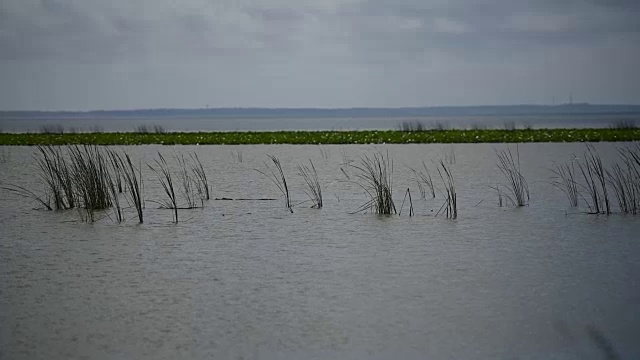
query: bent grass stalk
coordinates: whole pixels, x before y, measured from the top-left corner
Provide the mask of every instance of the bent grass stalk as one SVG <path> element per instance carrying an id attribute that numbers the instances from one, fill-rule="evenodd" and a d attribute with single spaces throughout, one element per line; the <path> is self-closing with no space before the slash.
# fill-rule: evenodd
<path id="1" fill-rule="evenodd" d="M 617 163 L 612 165 L 611 170 L 606 170 L 607 176 L 607 182 L 610 184 L 615 196 L 620 210 L 624 213 L 629 213 L 636 214 L 636 199 L 633 184 L 633 177 L 629 177 L 630 173 L 626 171 Z"/>
<path id="2" fill-rule="evenodd" d="M 514 205 L 519 207 L 526 205 L 526 203 L 530 198 L 528 184 L 521 172 L 518 146 L 516 149 L 516 158 L 514 159 L 510 149 L 498 151 L 496 151 L 499 161 L 498 167 L 508 181 L 508 186 L 512 196 L 505 194 L 505 197 Z"/>
<path id="3" fill-rule="evenodd" d="M 191 177 L 188 167 L 187 161 L 185 159 L 183 155 L 177 156 L 173 156 L 179 168 L 178 177 L 182 186 L 180 188 L 183 195 L 186 201 L 186 209 L 192 209 L 197 207 L 195 199 L 195 191 L 192 186 L 195 182 Z M 201 201 L 202 203 L 202 196 Z"/>
<path id="4" fill-rule="evenodd" d="M 605 173 L 601 158 L 595 149 L 592 145 L 587 144 L 587 150 L 584 154 L 584 160 L 577 162 L 586 184 L 582 187 L 588 194 L 592 202 L 586 201 L 586 202 L 592 214 L 604 214 L 609 215 L 611 213 L 606 183 Z"/>
<path id="5" fill-rule="evenodd" d="M 304 179 L 306 186 L 304 192 L 310 199 L 313 203 L 312 207 L 319 209 L 323 207 L 323 203 L 322 192 L 316 169 L 315 168 L 312 161 L 309 160 L 311 166 L 303 165 L 298 165 L 298 174 Z"/>
<path id="6" fill-rule="evenodd" d="M 439 175 L 443 183 L 446 192 L 445 197 L 445 201 L 442 206 L 436 214 L 436 218 L 440 212 L 444 209 L 446 217 L 452 219 L 457 219 L 457 196 L 454 177 L 452 172 L 450 168 L 448 168 L 444 161 L 440 159 L 439 164 L 441 165 L 437 169 Z"/>
<path id="7" fill-rule="evenodd" d="M 120 163 L 125 184 L 129 191 L 126 194 L 135 207 L 138 217 L 139 223 L 143 223 L 143 196 L 141 192 L 142 184 L 142 177 L 138 177 L 136 174 L 136 169 L 133 164 L 129 155 L 124 152 L 124 160 L 120 157 L 118 157 Z"/>
<path id="8" fill-rule="evenodd" d="M 426 191 L 423 185 L 426 185 L 432 198 L 435 198 L 435 189 L 431 175 L 425 162 L 422 161 L 424 172 L 420 171 L 410 168 L 414 175 L 422 198 L 426 198 Z"/>
<path id="9" fill-rule="evenodd" d="M 191 169 L 194 174 L 197 188 L 199 194 L 206 200 L 210 200 L 210 196 L 208 180 L 202 164 L 198 157 L 196 153 L 191 154 L 192 163 Z"/>
<path id="10" fill-rule="evenodd" d="M 285 198 L 285 206 L 293 213 L 292 207 L 290 199 L 289 191 L 284 173 L 280 162 L 278 158 L 272 155 L 266 154 L 272 161 L 279 175 L 279 176 L 265 163 L 269 173 L 267 173 L 258 169 L 254 169 L 272 181 L 281 192 Z"/>
<path id="11" fill-rule="evenodd" d="M 558 165 L 550 171 L 556 176 L 551 181 L 551 185 L 552 185 L 562 191 L 566 196 L 568 200 L 571 207 L 578 207 L 578 199 L 579 195 L 577 183 L 575 177 L 575 169 L 574 162 L 572 162 L 571 165 L 566 164 L 562 165 Z"/>
<path id="12" fill-rule="evenodd" d="M 0 189 L 2 189 L 21 197 L 30 199 L 40 204 L 47 210 L 52 211 L 53 209 L 50 203 L 50 198 L 45 199 L 48 193 L 42 194 L 44 195 L 39 195 L 28 189 L 18 185 L 12 184 L 8 184 L 6 185 L 0 186 Z"/>
<path id="13" fill-rule="evenodd" d="M 403 207 L 407 197 L 408 195 L 410 205 L 409 212 L 409 217 L 411 217 L 414 215 L 414 211 L 412 201 L 410 190 L 411 189 L 407 188 L 400 210 L 398 213 L 399 217 L 401 215 Z"/>
<path id="14" fill-rule="evenodd" d="M 635 144 L 635 147 L 628 147 L 617 150 L 622 161 L 622 165 L 615 163 L 612 167 L 611 171 L 607 170 L 607 179 L 613 190 L 620 209 L 623 213 L 637 214 L 639 209 L 640 201 L 640 144 Z"/>
<path id="15" fill-rule="evenodd" d="M 39 176 L 45 183 L 47 187 L 47 193 L 53 200 L 54 208 L 57 210 L 74 208 L 76 205 L 73 178 L 66 161 L 59 148 L 56 147 L 50 146 L 38 146 L 37 148 L 41 156 L 35 158 L 37 164 L 39 168 Z"/>
<path id="16" fill-rule="evenodd" d="M 167 163 L 165 159 L 160 152 L 158 152 L 159 160 L 157 158 L 155 161 L 157 168 L 155 168 L 150 165 L 148 165 L 151 170 L 155 173 L 163 188 L 167 197 L 167 199 L 157 203 L 163 207 L 174 210 L 174 216 L 173 218 L 175 223 L 178 223 L 178 209 L 177 200 L 174 188 L 173 179 Z"/>

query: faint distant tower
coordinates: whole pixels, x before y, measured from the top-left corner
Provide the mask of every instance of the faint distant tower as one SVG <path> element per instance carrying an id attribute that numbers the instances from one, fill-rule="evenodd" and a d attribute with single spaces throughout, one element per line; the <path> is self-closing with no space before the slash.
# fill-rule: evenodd
<path id="1" fill-rule="evenodd" d="M 569 104 L 572 105 L 573 103 L 573 97 L 571 92 L 570 95 Z"/>

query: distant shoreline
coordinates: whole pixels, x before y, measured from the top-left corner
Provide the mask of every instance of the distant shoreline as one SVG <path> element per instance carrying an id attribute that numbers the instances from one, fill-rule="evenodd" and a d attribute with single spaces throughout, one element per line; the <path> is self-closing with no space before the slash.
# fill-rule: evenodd
<path id="1" fill-rule="evenodd" d="M 175 109 L 102 110 L 82 111 L 0 111 L 0 120 L 7 119 L 76 119 L 141 118 L 163 118 L 170 117 L 201 118 L 205 117 L 216 118 L 336 118 L 391 117 L 465 116 L 507 116 L 530 115 L 574 115 L 597 114 L 640 114 L 640 105 L 599 105 L 584 103 L 578 104 L 544 105 L 460 106 L 412 107 L 385 108 L 227 108 Z"/>
<path id="2" fill-rule="evenodd" d="M 535 129 L 513 130 L 488 130 L 484 129 L 472 130 L 380 131 L 373 130 L 361 131 L 277 131 L 207 132 L 125 133 L 109 133 L 105 132 L 56 134 L 48 133 L 0 133 L 0 145 L 30 146 L 35 145 L 142 145 L 151 144 L 174 145 L 238 145 L 261 144 L 406 144 L 429 143 L 508 143 L 541 142 L 597 142 L 640 141 L 640 128 L 631 128 L 627 129 Z"/>

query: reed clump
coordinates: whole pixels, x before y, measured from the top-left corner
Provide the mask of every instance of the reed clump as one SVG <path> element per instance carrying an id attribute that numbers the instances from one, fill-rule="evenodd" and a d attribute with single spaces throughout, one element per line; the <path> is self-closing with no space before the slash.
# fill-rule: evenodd
<path id="1" fill-rule="evenodd" d="M 573 161 L 569 164 L 557 164 L 551 171 L 554 175 L 551 181 L 552 185 L 562 191 L 566 196 L 571 207 L 578 207 L 578 200 L 580 195 L 578 189 L 578 185 L 576 178 L 575 164 Z"/>
<path id="2" fill-rule="evenodd" d="M 419 132 L 424 131 L 426 130 L 426 126 L 421 122 L 416 120 L 417 121 L 404 121 L 399 124 L 399 130 L 405 132 Z"/>
<path id="3" fill-rule="evenodd" d="M 65 132 L 64 128 L 62 125 L 58 124 L 46 124 L 41 126 L 40 127 L 40 133 L 45 134 L 64 134 Z"/>
<path id="4" fill-rule="evenodd" d="M 191 159 L 191 165 L 190 163 L 191 170 L 194 176 L 194 180 L 196 188 L 201 200 L 210 200 L 210 195 L 209 184 L 207 176 L 203 166 L 197 154 L 194 153 L 190 155 Z"/>
<path id="5" fill-rule="evenodd" d="M 504 150 L 496 151 L 499 160 L 498 167 L 508 181 L 508 187 L 510 194 L 504 194 L 505 198 L 509 200 L 514 206 L 525 206 L 530 199 L 529 189 L 528 184 L 521 172 L 519 152 L 518 147 L 516 147 L 516 156 L 515 159 L 510 149 Z"/>
<path id="6" fill-rule="evenodd" d="M 114 207 L 117 222 L 124 221 L 124 216 L 119 201 L 118 194 L 121 190 L 115 177 L 120 175 L 120 167 L 113 152 L 107 148 L 106 154 L 102 147 L 88 145 L 82 146 L 75 145 L 64 148 L 52 146 L 38 146 L 34 158 L 37 166 L 36 174 L 45 186 L 42 195 L 18 185 L 9 185 L 2 188 L 24 197 L 30 198 L 43 205 L 46 210 L 66 210 L 76 208 L 83 210 L 83 219 L 91 222 L 95 221 L 95 212 Z"/>
<path id="7" fill-rule="evenodd" d="M 313 203 L 312 208 L 316 208 L 319 209 L 323 207 L 322 191 L 315 166 L 311 160 L 309 160 L 310 165 L 298 165 L 298 174 L 304 179 L 306 187 L 304 191 L 309 198 L 312 203 Z"/>
<path id="8" fill-rule="evenodd" d="M 151 133 L 160 134 L 165 134 L 166 130 L 163 126 L 156 124 L 150 125 L 142 124 L 135 127 L 134 132 L 141 134 L 147 134 Z"/>
<path id="9" fill-rule="evenodd" d="M 355 164 L 349 165 L 357 171 L 355 177 L 362 182 L 354 182 L 359 186 L 368 194 L 369 200 L 359 207 L 355 212 L 358 212 L 369 209 L 372 213 L 388 215 L 397 213 L 393 198 L 393 161 L 391 160 L 387 151 L 386 155 L 380 152 L 376 153 L 371 157 L 365 155 L 360 158 L 360 162 Z"/>
<path id="10" fill-rule="evenodd" d="M 38 146 L 37 149 L 40 156 L 34 157 L 39 169 L 38 174 L 46 185 L 46 192 L 52 203 L 52 208 L 56 210 L 62 210 L 75 208 L 77 204 L 76 195 L 76 188 L 74 181 L 75 177 L 70 168 L 60 148 L 48 145 L 50 146 Z"/>
<path id="11" fill-rule="evenodd" d="M 635 215 L 640 211 L 640 143 L 635 143 L 634 145 L 624 148 L 618 150 L 622 164 L 614 164 L 611 171 L 607 170 L 608 181 L 613 188 L 620 210 L 625 213 L 629 213 Z"/>
<path id="12" fill-rule="evenodd" d="M 607 188 L 606 173 L 601 158 L 593 146 L 587 143 L 587 149 L 583 155 L 583 159 L 577 161 L 578 166 L 583 177 L 584 183 L 583 188 L 591 201 L 586 201 L 591 213 L 596 214 L 611 214 L 610 203 Z"/>
<path id="13" fill-rule="evenodd" d="M 86 146 L 72 146 L 68 148 L 74 181 L 79 199 L 85 211 L 88 221 L 95 222 L 95 211 L 108 209 L 116 202 L 118 207 L 117 198 L 117 193 L 114 197 L 113 180 L 109 171 L 106 157 L 98 146 L 84 145 Z"/>

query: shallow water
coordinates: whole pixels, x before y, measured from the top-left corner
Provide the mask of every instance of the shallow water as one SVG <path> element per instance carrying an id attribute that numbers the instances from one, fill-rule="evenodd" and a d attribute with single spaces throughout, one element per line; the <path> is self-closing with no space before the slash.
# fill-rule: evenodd
<path id="1" fill-rule="evenodd" d="M 127 210 L 128 221 L 118 225 L 105 216 L 94 224 L 82 223 L 77 212 L 47 212 L 32 209 L 34 205 L 0 191 L 0 358 L 137 358 L 160 359 L 189 358 L 242 358 L 249 359 L 346 358 L 601 359 L 606 357 L 595 338 L 606 338 L 621 357 L 631 359 L 640 357 L 640 284 L 637 279 L 640 272 L 640 222 L 637 216 L 592 216 L 569 207 L 563 194 L 548 183 L 553 162 L 566 162 L 583 153 L 583 144 L 523 144 L 518 147 L 524 176 L 528 179 L 531 191 L 530 205 L 522 208 L 498 207 L 497 193 L 489 187 L 505 182 L 496 166 L 495 150 L 506 147 L 492 144 L 449 145 L 337 146 L 143 146 L 122 148 L 144 163 L 152 163 L 157 150 L 166 155 L 196 152 L 207 169 L 215 198 L 273 198 L 277 201 L 208 201 L 203 209 L 179 211 L 180 223 L 172 225 L 170 213 L 151 201 L 162 198 L 156 175 L 144 168 L 146 207 L 144 225 L 136 224 L 134 210 Z M 342 164 L 377 150 L 388 152 L 394 162 L 395 200 L 398 208 L 407 187 L 411 189 L 416 216 L 408 218 L 406 203 L 401 216 L 379 216 L 367 213 L 349 214 L 367 200 L 361 189 L 347 178 L 341 168 L 354 180 L 355 170 Z M 453 221 L 435 215 L 443 201 L 440 193 L 435 199 L 420 199 L 410 167 L 418 167 L 424 159 L 441 189 L 432 160 L 451 159 L 458 195 L 459 218 Z M 35 186 L 33 148 L 3 148 L 0 182 Z M 312 159 L 322 180 L 325 208 L 309 209 L 295 166 Z M 281 159 L 293 194 L 294 211 L 291 215 L 274 185 L 254 169 L 265 169 L 268 153 Z M 608 164 L 615 158 L 618 144 L 600 143 L 595 146 Z"/>

